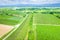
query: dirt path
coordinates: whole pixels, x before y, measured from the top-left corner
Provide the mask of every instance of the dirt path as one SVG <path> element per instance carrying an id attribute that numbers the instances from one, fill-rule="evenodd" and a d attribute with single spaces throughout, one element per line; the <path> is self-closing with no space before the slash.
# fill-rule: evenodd
<path id="1" fill-rule="evenodd" d="M 14 26 L 3 25 L 5 24 L 0 24 L 0 37 L 1 37 L 7 33 L 14 28 L 12 27 Z"/>

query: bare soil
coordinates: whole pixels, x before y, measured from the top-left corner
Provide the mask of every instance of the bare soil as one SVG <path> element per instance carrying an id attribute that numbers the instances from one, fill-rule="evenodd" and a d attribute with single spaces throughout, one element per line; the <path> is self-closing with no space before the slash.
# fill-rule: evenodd
<path id="1" fill-rule="evenodd" d="M 13 29 L 13 26 L 6 25 L 2 24 L 0 24 L 0 37 L 4 36 L 4 35 Z"/>

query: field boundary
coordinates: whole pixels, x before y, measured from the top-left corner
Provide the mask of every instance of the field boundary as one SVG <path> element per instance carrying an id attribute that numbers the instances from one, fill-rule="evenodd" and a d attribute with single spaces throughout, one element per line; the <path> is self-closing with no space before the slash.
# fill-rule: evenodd
<path id="1" fill-rule="evenodd" d="M 32 27 L 33 27 L 34 35 L 35 37 L 34 37 L 34 40 L 36 40 L 37 39 L 37 36 L 36 35 L 37 33 L 36 33 L 36 25 L 34 25 L 34 19 L 33 18 Z M 33 17 L 34 18 L 34 17 Z"/>
<path id="2" fill-rule="evenodd" d="M 56 24 L 32 24 L 35 25 L 44 25 L 55 26 L 60 26 L 60 25 Z"/>
<path id="3" fill-rule="evenodd" d="M 14 31 L 18 29 L 18 26 L 19 28 L 21 24 L 26 20 L 29 15 L 27 13 L 26 17 L 21 21 L 23 22 L 18 23 L 20 24 L 15 25 L 15 29 L 12 31 L 4 38 L 2 39 L 4 40 L 10 36 Z"/>

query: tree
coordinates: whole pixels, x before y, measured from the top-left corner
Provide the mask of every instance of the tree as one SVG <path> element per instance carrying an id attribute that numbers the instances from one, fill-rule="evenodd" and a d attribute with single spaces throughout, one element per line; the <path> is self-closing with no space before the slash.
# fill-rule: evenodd
<path id="1" fill-rule="evenodd" d="M 50 12 L 50 14 L 55 14 L 52 12 Z"/>

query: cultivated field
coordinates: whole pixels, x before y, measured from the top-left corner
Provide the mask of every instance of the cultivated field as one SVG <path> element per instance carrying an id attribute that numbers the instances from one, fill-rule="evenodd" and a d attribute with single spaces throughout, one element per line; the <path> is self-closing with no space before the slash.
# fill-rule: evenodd
<path id="1" fill-rule="evenodd" d="M 42 10 L 38 12 L 35 11 L 33 14 L 32 27 L 28 35 L 29 35 L 28 40 L 60 40 L 60 34 L 59 36 L 60 32 L 59 33 L 60 30 L 60 20 L 59 16 L 60 18 L 59 14 L 60 16 L 59 12 L 60 13 L 58 9 L 56 10 L 51 10 L 53 11 L 47 10 L 46 12 L 46 8 L 44 12 L 44 10 Z M 57 10 L 58 10 L 58 11 L 57 12 Z"/>
<path id="2" fill-rule="evenodd" d="M 35 29 L 36 33 L 35 31 L 36 38 L 34 39 L 39 40 L 60 40 L 60 37 L 59 39 L 60 35 L 58 34 L 60 34 L 59 30 L 60 32 L 60 20 L 59 22 L 60 19 L 59 19 L 54 16 L 50 14 L 46 14 L 38 13 L 36 14 L 34 14 L 33 21 L 33 26 L 34 24 L 36 31 Z"/>
<path id="3" fill-rule="evenodd" d="M 1 8 L 0 11 L 0 25 L 1 23 L 0 28 L 1 26 L 0 30 L 0 34 L 3 34 L 1 35 L 0 36 L 0 40 L 60 40 L 60 31 L 59 33 L 60 29 L 60 11 L 59 13 L 60 8 L 21 8 L 17 9 L 9 8 Z M 8 26 L 7 27 L 7 25 L 8 25 Z"/>
<path id="4" fill-rule="evenodd" d="M 4 40 L 8 40 L 6 38 L 9 37 L 13 32 L 16 31 L 22 23 L 23 21 L 22 20 L 24 20 L 24 19 L 26 20 L 25 17 L 29 15 L 26 15 L 27 14 L 20 11 L 20 10 L 14 10 L 10 8 L 2 8 L 0 9 L 0 24 L 2 24 L 2 25 L 0 25 L 0 38 Z M 7 25 L 9 25 L 7 26 Z M 22 21 L 22 22 L 21 21 Z M 20 30 L 19 31 L 20 31 Z M 21 35 L 21 34 L 20 34 Z M 14 36 L 14 35 L 13 36 Z M 15 37 L 14 38 L 15 38 Z"/>
<path id="5" fill-rule="evenodd" d="M 4 36 L 6 34 L 14 28 L 15 27 L 11 26 L 0 24 L 0 37 Z"/>

